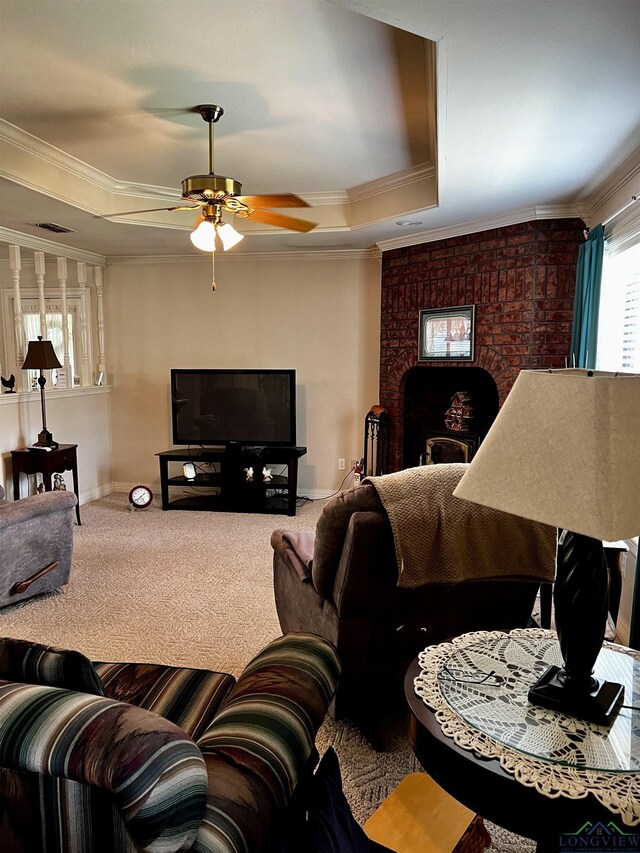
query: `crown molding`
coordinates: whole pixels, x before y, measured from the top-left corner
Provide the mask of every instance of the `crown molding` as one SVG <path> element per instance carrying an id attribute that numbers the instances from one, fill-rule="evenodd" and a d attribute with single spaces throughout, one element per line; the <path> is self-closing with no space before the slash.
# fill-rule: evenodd
<path id="1" fill-rule="evenodd" d="M 179 191 L 175 188 L 137 183 L 124 182 L 111 178 L 112 183 L 109 189 L 112 194 L 119 195 L 133 196 L 151 200 L 156 200 L 178 204 L 185 201 Z"/>
<path id="2" fill-rule="evenodd" d="M 144 198 L 177 201 L 181 201 L 181 194 L 174 188 L 119 181 L 109 175 L 16 126 L 0 118 L 0 140 L 9 144 L 43 162 L 47 163 L 84 180 L 91 185 L 116 195 L 136 195 Z M 38 185 L 29 185 L 29 188 L 38 189 Z M 15 177 L 5 176 L 15 182 Z"/>
<path id="3" fill-rule="evenodd" d="M 0 118 L 0 140 L 5 142 L 31 155 L 36 158 L 80 177 L 92 184 L 104 190 L 113 191 L 115 181 L 110 176 L 20 128 Z"/>
<path id="4" fill-rule="evenodd" d="M 102 266 L 106 264 L 106 257 L 95 253 L 61 244 L 38 236 L 33 236 L 0 226 L 0 243 L 13 244 L 36 251 L 41 251 L 47 254 L 88 263 L 93 265 Z"/>
<path id="5" fill-rule="evenodd" d="M 590 193 L 580 199 L 579 203 L 588 205 L 591 210 L 595 210 L 606 202 L 629 182 L 640 174 L 640 147 L 638 147 L 611 174 Z"/>
<path id="6" fill-rule="evenodd" d="M 312 207 L 316 207 L 326 205 L 346 205 L 349 201 L 349 193 L 346 191 L 334 191 L 318 192 L 296 193 Z"/>
<path id="7" fill-rule="evenodd" d="M 0 141 L 16 148 L 43 164 L 57 168 L 83 181 L 92 187 L 115 196 L 135 197 L 146 200 L 173 203 L 178 203 L 184 200 L 177 188 L 118 180 L 5 120 L 0 118 Z M 326 206 L 348 207 L 351 202 L 364 200 L 391 191 L 408 187 L 427 178 L 435 178 L 435 166 L 431 163 L 424 163 L 410 169 L 402 171 L 344 190 L 298 193 L 312 208 Z M 43 192 L 43 187 L 22 177 L 0 171 L 0 175 L 32 190 Z M 98 209 L 85 203 L 79 205 L 77 199 L 49 193 L 53 197 L 94 214 L 101 213 Z M 185 226 L 128 219 L 118 217 L 119 221 L 126 224 L 133 224 L 180 228 Z"/>
<path id="8" fill-rule="evenodd" d="M 349 188 L 347 194 L 350 201 L 360 201 L 391 191 L 407 187 L 429 178 L 435 178 L 436 170 L 433 163 L 424 163 L 417 166 L 391 174 L 375 180 Z"/>
<path id="9" fill-rule="evenodd" d="M 355 260 L 380 259 L 381 253 L 377 247 L 362 249 L 328 250 L 324 251 L 316 249 L 304 250 L 296 250 L 288 252 L 260 252 L 252 253 L 248 252 L 224 255 L 216 253 L 216 265 L 220 264 L 245 262 L 302 261 Z M 195 254 L 178 255 L 111 256 L 106 259 L 106 266 L 160 264 L 200 264 L 204 262 L 210 264 L 209 254 Z"/>
<path id="10" fill-rule="evenodd" d="M 0 117 L 0 139 L 42 161 L 55 166 L 82 179 L 92 185 L 115 195 L 137 196 L 146 199 L 178 202 L 183 201 L 181 194 L 175 187 L 167 187 L 142 183 L 120 181 L 5 120 Z M 299 195 L 312 207 L 325 205 L 346 204 L 349 200 L 349 191 L 307 192 Z M 30 189 L 39 189 L 34 184 Z"/>
<path id="11" fill-rule="evenodd" d="M 578 206 L 574 203 L 564 204 L 534 205 L 535 215 L 535 219 L 540 220 L 547 219 L 580 218 L 580 214 Z"/>
<path id="12" fill-rule="evenodd" d="M 534 220 L 562 218 L 575 218 L 580 216 L 577 206 L 573 204 L 547 205 L 522 207 L 502 214 L 436 229 L 424 231 L 404 237 L 385 241 L 381 241 L 376 244 L 383 252 L 398 248 L 450 238 Z"/>
<path id="13" fill-rule="evenodd" d="M 585 225 L 590 226 L 591 208 L 584 202 L 576 202 L 576 209 L 578 212 L 578 216 L 584 221 Z"/>
<path id="14" fill-rule="evenodd" d="M 582 217 L 589 226 L 593 226 L 593 219 L 597 211 L 601 211 L 608 203 L 612 201 L 617 194 L 625 189 L 628 184 L 636 180 L 640 181 L 640 146 L 600 184 L 589 194 L 579 199 L 577 203 L 583 213 Z M 632 194 L 638 194 L 638 190 L 629 189 L 629 201 Z"/>

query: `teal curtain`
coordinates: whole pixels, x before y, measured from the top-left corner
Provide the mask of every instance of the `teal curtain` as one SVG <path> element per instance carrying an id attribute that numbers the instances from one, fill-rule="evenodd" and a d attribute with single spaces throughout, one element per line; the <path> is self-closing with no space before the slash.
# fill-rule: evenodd
<path id="1" fill-rule="evenodd" d="M 636 565 L 634 583 L 632 595 L 631 620 L 629 646 L 640 651 L 640 549 L 636 560 Z"/>
<path id="2" fill-rule="evenodd" d="M 571 348 L 573 359 L 572 366 L 595 369 L 598 326 L 598 320 L 604 249 L 604 229 L 600 223 L 590 231 L 585 243 L 579 248 L 576 277 L 576 290 Z"/>

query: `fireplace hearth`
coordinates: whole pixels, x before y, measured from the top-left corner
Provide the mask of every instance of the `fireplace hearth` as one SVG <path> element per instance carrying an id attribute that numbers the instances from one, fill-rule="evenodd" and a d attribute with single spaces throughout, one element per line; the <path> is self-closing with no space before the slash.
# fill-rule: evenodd
<path id="1" fill-rule="evenodd" d="M 563 367 L 570 348 L 577 252 L 583 240 L 584 222 L 574 219 L 537 220 L 390 250 L 383 253 L 382 270 L 380 374 L 380 405 L 389 412 L 389 471 L 416 465 L 425 458 L 427 433 L 450 434 L 444 426 L 444 415 L 455 392 L 470 391 L 477 411 L 472 430 L 482 438 L 522 368 Z M 432 365 L 419 360 L 418 333 L 420 311 L 429 308 L 448 308 L 475 304 L 475 345 L 473 361 Z M 475 393 L 471 372 L 479 371 L 491 378 L 490 391 Z M 434 379 L 434 373 L 453 371 L 453 381 Z M 422 375 L 429 376 L 429 383 L 421 388 Z"/>

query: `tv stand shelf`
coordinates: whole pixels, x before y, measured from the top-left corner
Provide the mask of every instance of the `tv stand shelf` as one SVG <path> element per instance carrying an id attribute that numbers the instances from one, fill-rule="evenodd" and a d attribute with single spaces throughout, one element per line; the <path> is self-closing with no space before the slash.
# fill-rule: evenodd
<path id="1" fill-rule="evenodd" d="M 222 481 L 220 473 L 197 473 L 195 480 L 187 479 L 184 475 L 178 476 L 172 476 L 168 478 L 168 487 L 179 486 L 210 488 L 219 487 Z"/>
<path id="2" fill-rule="evenodd" d="M 163 511 L 176 509 L 268 513 L 285 513 L 291 516 L 296 515 L 298 461 L 307 451 L 307 447 L 283 447 L 241 448 L 234 447 L 225 449 L 175 449 L 157 453 L 159 459 L 162 505 Z M 286 474 L 274 475 L 270 483 L 264 483 L 262 477 L 262 467 L 287 466 Z M 182 465 L 186 462 L 192 462 L 196 467 L 196 479 L 189 480 L 182 474 Z M 255 480 L 247 482 L 244 468 L 253 467 Z"/>

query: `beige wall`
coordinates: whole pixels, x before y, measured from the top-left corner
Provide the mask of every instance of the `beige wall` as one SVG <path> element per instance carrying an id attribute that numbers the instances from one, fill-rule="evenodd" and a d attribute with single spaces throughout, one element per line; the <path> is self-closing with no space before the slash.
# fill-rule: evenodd
<path id="1" fill-rule="evenodd" d="M 338 487 L 344 474 L 338 471 L 337 457 L 356 458 L 362 455 L 364 416 L 378 396 L 380 277 L 379 259 L 334 254 L 322 259 L 317 252 L 310 256 L 226 257 L 216 264 L 217 292 L 211 293 L 210 257 L 163 262 L 107 264 L 105 294 L 108 381 L 113 387 L 113 481 L 119 490 L 139 481 L 157 485 L 159 477 L 155 453 L 172 447 L 169 384 L 171 367 L 219 368 L 295 368 L 297 372 L 298 444 L 308 446 L 308 454 L 301 460 L 298 493 L 328 493 Z"/>
<path id="2" fill-rule="evenodd" d="M 110 391 L 107 387 L 64 391 L 52 391 L 46 395 L 47 425 L 56 440 L 61 443 L 78 444 L 78 477 L 81 502 L 93 500 L 111 491 Z M 13 495 L 10 462 L 10 450 L 34 443 L 42 427 L 39 391 L 27 394 L 0 396 L 0 454 L 2 461 L 0 468 L 0 481 L 11 498 Z M 68 490 L 72 490 L 72 476 L 69 471 L 64 475 Z M 23 476 L 21 486 L 23 497 L 28 493 L 27 479 Z M 35 491 L 35 483 L 31 477 L 30 492 Z"/>

